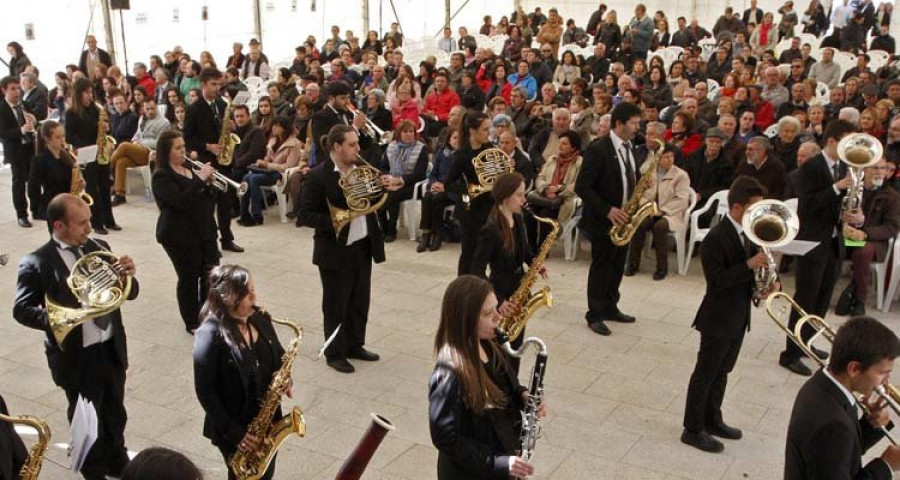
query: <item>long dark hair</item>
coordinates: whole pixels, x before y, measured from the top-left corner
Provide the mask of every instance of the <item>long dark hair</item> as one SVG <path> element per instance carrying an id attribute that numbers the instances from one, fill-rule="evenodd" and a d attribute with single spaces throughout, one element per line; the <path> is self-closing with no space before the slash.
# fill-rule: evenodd
<path id="1" fill-rule="evenodd" d="M 471 130 L 478 130 L 483 121 L 488 120 L 488 116 L 483 112 L 468 112 L 464 117 L 462 123 L 463 126 L 462 131 L 460 146 L 461 149 L 470 145 Z"/>
<path id="2" fill-rule="evenodd" d="M 229 313 L 229 309 L 235 306 L 250 293 L 249 283 L 251 278 L 250 274 L 245 268 L 238 265 L 221 265 L 214 268 L 209 275 L 209 293 L 200 313 L 201 322 L 212 321 L 217 321 L 219 331 L 228 345 L 234 348 L 244 343 L 243 338 L 238 329 L 237 322 Z"/>
<path id="3" fill-rule="evenodd" d="M 157 141 L 157 147 L 156 170 L 171 170 L 170 161 L 169 157 L 176 138 L 182 138 L 182 134 L 175 130 L 169 129 L 161 133 Z"/>
<path id="4" fill-rule="evenodd" d="M 508 402 L 506 395 L 492 380 L 480 359 L 479 350 L 478 326 L 484 301 L 493 292 L 493 288 L 487 280 L 471 275 L 465 275 L 457 278 L 451 282 L 444 294 L 439 325 L 435 339 L 434 350 L 437 362 L 452 367 L 459 379 L 462 389 L 462 397 L 468 408 L 476 414 L 482 414 L 486 408 L 494 406 L 505 406 Z M 492 358 L 503 363 L 504 359 L 495 341 L 487 341 L 484 347 L 493 350 Z"/>
<path id="5" fill-rule="evenodd" d="M 190 459 L 178 452 L 163 447 L 152 447 L 143 450 L 134 458 L 122 472 L 121 480 L 203 480 L 203 474 Z"/>
<path id="6" fill-rule="evenodd" d="M 78 78 L 73 85 L 73 89 L 71 107 L 72 111 L 79 116 L 84 116 L 87 110 L 95 108 L 94 105 L 88 106 L 83 106 L 82 97 L 83 93 L 87 91 L 93 91 L 93 84 L 86 78 Z"/>
<path id="7" fill-rule="evenodd" d="M 490 213 L 490 216 L 500 229 L 504 250 L 509 253 L 514 252 L 516 248 L 514 238 L 513 227 L 509 225 L 500 210 L 500 204 L 513 195 L 516 191 L 524 182 L 524 178 L 519 172 L 511 172 L 498 176 L 494 183 L 491 194 L 494 200 L 494 205 Z"/>
<path id="8" fill-rule="evenodd" d="M 15 41 L 11 41 L 13 42 L 9 42 L 7 46 L 13 48 L 15 52 L 15 58 L 19 58 L 24 55 L 23 54 L 23 49 L 22 45 Z"/>

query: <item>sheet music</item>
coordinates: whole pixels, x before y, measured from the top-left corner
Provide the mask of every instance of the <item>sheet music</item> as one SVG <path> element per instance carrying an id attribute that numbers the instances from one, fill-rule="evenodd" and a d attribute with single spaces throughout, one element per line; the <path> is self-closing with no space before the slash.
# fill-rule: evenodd
<path id="1" fill-rule="evenodd" d="M 96 411 L 92 403 L 79 394 L 75 411 L 73 414 L 70 430 L 70 447 L 69 456 L 71 463 L 71 469 L 77 472 L 81 469 L 87 456 L 96 440 L 98 435 L 98 420 Z"/>
<path id="2" fill-rule="evenodd" d="M 798 240 L 794 240 L 786 245 L 771 249 L 771 251 L 793 256 L 803 256 L 816 247 L 821 242 Z"/>
<path id="3" fill-rule="evenodd" d="M 98 148 L 96 144 L 89 146 L 78 148 L 76 152 L 77 162 L 80 165 L 85 165 L 95 161 L 98 153 Z"/>

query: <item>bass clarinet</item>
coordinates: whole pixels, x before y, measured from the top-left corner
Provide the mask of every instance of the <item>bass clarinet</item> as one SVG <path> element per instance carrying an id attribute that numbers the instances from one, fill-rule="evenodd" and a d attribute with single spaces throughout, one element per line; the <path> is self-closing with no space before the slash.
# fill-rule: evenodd
<path id="1" fill-rule="evenodd" d="M 498 328 L 495 332 L 498 341 L 507 353 L 517 358 L 521 358 L 530 345 L 536 346 L 538 350 L 532 372 L 532 378 L 529 387 L 529 396 L 522 414 L 522 425 L 520 433 L 518 456 L 526 461 L 530 461 L 534 454 L 535 444 L 541 433 L 541 427 L 539 415 L 544 393 L 543 384 L 548 356 L 548 352 L 545 342 L 537 337 L 527 337 L 517 351 L 513 349 L 508 337 Z"/>

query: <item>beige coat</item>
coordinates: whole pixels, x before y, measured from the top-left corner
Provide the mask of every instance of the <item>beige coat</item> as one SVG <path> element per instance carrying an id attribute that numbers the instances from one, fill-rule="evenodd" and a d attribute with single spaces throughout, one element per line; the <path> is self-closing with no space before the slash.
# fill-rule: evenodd
<path id="1" fill-rule="evenodd" d="M 300 160 L 303 148 L 303 144 L 294 136 L 290 136 L 276 151 L 272 151 L 276 142 L 275 138 L 270 138 L 267 147 L 267 154 L 265 160 L 269 163 L 268 170 L 283 172 L 289 168 L 297 166 Z"/>
<path id="2" fill-rule="evenodd" d="M 582 164 L 582 157 L 579 155 L 569 167 L 563 180 L 565 188 L 559 195 L 563 200 L 557 220 L 562 227 L 570 220 L 574 213 L 575 201 L 577 197 L 574 190 L 576 180 L 580 172 Z M 549 185 L 553 177 L 557 164 L 556 156 L 551 156 L 543 166 L 535 181 L 535 190 L 542 194 Z"/>
<path id="3" fill-rule="evenodd" d="M 657 198 L 659 209 L 668 223 L 670 232 L 681 231 L 685 230 L 684 214 L 690 203 L 690 180 L 688 174 L 683 170 L 673 165 L 662 179 L 655 182 L 653 186 L 643 193 L 643 201 L 652 201 Z"/>

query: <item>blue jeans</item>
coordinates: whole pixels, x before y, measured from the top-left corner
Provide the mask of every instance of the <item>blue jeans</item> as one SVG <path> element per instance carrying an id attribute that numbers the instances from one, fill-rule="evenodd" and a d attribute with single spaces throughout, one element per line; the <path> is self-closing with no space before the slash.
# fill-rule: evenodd
<path id="1" fill-rule="evenodd" d="M 262 213 L 264 197 L 261 187 L 275 185 L 281 177 L 281 172 L 267 172 L 263 173 L 251 172 L 244 176 L 243 181 L 248 184 L 248 192 L 241 200 L 241 218 L 245 220 L 253 219 L 258 220 L 262 219 Z"/>

